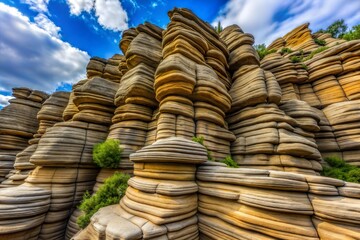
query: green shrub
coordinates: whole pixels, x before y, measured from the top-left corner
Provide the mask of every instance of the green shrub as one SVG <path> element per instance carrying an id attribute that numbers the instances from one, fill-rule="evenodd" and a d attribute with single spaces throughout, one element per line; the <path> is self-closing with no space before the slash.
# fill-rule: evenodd
<path id="1" fill-rule="evenodd" d="M 360 24 L 353 26 L 351 30 L 343 35 L 342 38 L 349 41 L 352 40 L 360 39 Z"/>
<path id="2" fill-rule="evenodd" d="M 308 69 L 307 65 L 303 64 L 301 64 L 301 67 L 306 70 L 308 70 Z"/>
<path id="3" fill-rule="evenodd" d="M 223 28 L 220 21 L 219 20 L 217 26 L 214 27 L 214 29 L 218 34 L 222 32 L 223 30 Z"/>
<path id="4" fill-rule="evenodd" d="M 289 48 L 283 48 L 280 50 L 280 54 L 282 55 L 286 53 L 292 53 L 293 51 Z"/>
<path id="5" fill-rule="evenodd" d="M 321 46 L 325 46 L 326 45 L 326 41 L 324 40 L 320 40 L 322 39 L 315 38 L 314 40 L 316 44 L 320 45 Z"/>
<path id="6" fill-rule="evenodd" d="M 109 139 L 102 143 L 96 144 L 93 149 L 93 159 L 96 165 L 97 165 L 102 168 L 117 168 L 121 159 L 121 154 L 123 150 L 119 147 L 120 141 L 118 140 L 113 139 Z"/>
<path id="7" fill-rule="evenodd" d="M 222 162 L 226 164 L 228 166 L 226 167 L 233 168 L 237 168 L 239 167 L 237 163 L 230 157 L 232 156 L 226 156 L 226 157 Z"/>
<path id="8" fill-rule="evenodd" d="M 192 137 L 192 141 L 196 142 L 202 145 L 206 148 L 207 152 L 207 156 L 209 161 L 213 161 L 213 158 L 211 153 L 204 144 L 204 138 L 203 136 L 197 137 L 193 136 L 195 137 Z"/>
<path id="9" fill-rule="evenodd" d="M 316 54 L 320 53 L 328 49 L 330 47 L 325 46 L 321 46 L 323 47 L 320 47 L 315 50 L 311 52 L 311 54 L 304 59 L 302 60 L 305 61 L 306 61 L 313 58 Z"/>
<path id="10" fill-rule="evenodd" d="M 325 166 L 323 169 L 322 175 L 325 176 L 335 178 L 349 182 L 360 183 L 360 168 L 351 165 L 346 163 L 346 162 L 341 159 L 337 157 L 327 157 L 329 158 L 325 158 L 325 160 L 328 164 L 330 166 Z"/>
<path id="11" fill-rule="evenodd" d="M 298 63 L 302 61 L 302 58 L 299 56 L 292 56 L 290 59 L 292 63 Z"/>
<path id="12" fill-rule="evenodd" d="M 277 52 L 276 51 L 275 49 L 269 50 L 267 49 L 265 44 L 260 44 L 258 45 L 254 45 L 254 47 L 258 54 L 260 58 L 260 60 L 264 58 L 267 55 L 273 53 Z"/>
<path id="13" fill-rule="evenodd" d="M 106 179 L 104 184 L 100 187 L 96 193 L 91 196 L 87 191 L 83 196 L 83 200 L 78 208 L 84 212 L 84 215 L 82 215 L 78 218 L 77 223 L 81 229 L 86 227 L 90 222 L 91 217 L 97 212 L 100 208 L 119 203 L 120 199 L 124 196 L 127 188 L 127 181 L 129 180 L 130 176 L 126 174 L 116 172 L 114 175 Z"/>

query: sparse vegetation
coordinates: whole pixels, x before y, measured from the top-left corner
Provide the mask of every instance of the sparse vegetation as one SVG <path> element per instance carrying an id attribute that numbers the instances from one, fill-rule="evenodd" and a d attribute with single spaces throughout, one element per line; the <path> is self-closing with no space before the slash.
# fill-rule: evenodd
<path id="1" fill-rule="evenodd" d="M 127 188 L 127 181 L 129 180 L 130 176 L 126 174 L 116 172 L 114 175 L 106 179 L 104 184 L 100 187 L 96 193 L 92 195 L 88 192 L 83 195 L 83 199 L 80 204 L 79 209 L 83 211 L 85 214 L 80 216 L 77 221 L 80 228 L 85 228 L 90 222 L 91 217 L 97 212 L 100 208 L 119 203 L 120 199 L 124 196 Z"/>
<path id="2" fill-rule="evenodd" d="M 204 138 L 203 136 L 197 137 L 193 136 L 195 137 L 192 137 L 192 141 L 196 142 L 202 145 L 206 148 L 207 152 L 208 160 L 210 161 L 214 161 L 214 160 L 211 153 L 204 144 Z"/>
<path id="3" fill-rule="evenodd" d="M 230 157 L 232 156 L 226 156 L 226 157 L 222 162 L 226 164 L 228 166 L 226 167 L 233 168 L 237 168 L 239 167 L 237 163 Z"/>
<path id="4" fill-rule="evenodd" d="M 308 70 L 308 69 L 307 65 L 303 64 L 301 64 L 301 67 L 306 70 Z"/>
<path id="5" fill-rule="evenodd" d="M 321 29 L 317 32 L 324 33 L 329 33 L 335 38 L 341 38 L 349 41 L 352 40 L 360 39 L 360 24 L 356 25 L 351 28 L 351 30 L 348 30 L 348 26 L 345 23 L 343 19 L 339 19 L 341 20 L 337 20 L 326 28 L 325 30 L 323 29 Z"/>
<path id="6" fill-rule="evenodd" d="M 321 29 L 317 32 L 324 33 L 330 33 L 332 37 L 337 38 L 342 38 L 342 37 L 346 32 L 348 28 L 343 19 L 339 19 L 334 22 L 325 29 Z"/>
<path id="7" fill-rule="evenodd" d="M 291 60 L 292 63 L 298 63 L 302 61 L 302 57 L 300 56 L 291 56 L 290 60 Z"/>
<path id="8" fill-rule="evenodd" d="M 265 44 L 260 44 L 258 45 L 254 45 L 254 47 L 258 54 L 260 58 L 260 60 L 264 58 L 267 55 L 273 53 L 277 52 L 276 51 L 275 49 L 269 50 L 267 49 Z"/>
<path id="9" fill-rule="evenodd" d="M 316 54 L 320 53 L 328 49 L 330 47 L 325 46 L 321 46 L 323 47 L 320 47 L 310 53 L 311 54 L 302 60 L 305 61 L 306 61 L 313 58 Z"/>
<path id="10" fill-rule="evenodd" d="M 350 41 L 348 40 L 353 40 L 360 39 L 360 24 L 358 25 L 353 26 L 351 30 L 350 31 L 345 33 L 342 37 L 344 39 Z"/>
<path id="11" fill-rule="evenodd" d="M 323 169 L 322 175 L 325 176 L 335 178 L 349 182 L 360 183 L 360 168 L 346 163 L 346 162 L 341 159 L 337 157 L 327 157 L 329 158 L 325 158 L 325 161 L 328 163 L 329 167 L 325 166 Z"/>
<path id="12" fill-rule="evenodd" d="M 220 21 L 219 21 L 217 26 L 214 26 L 215 31 L 218 33 L 222 32 L 223 28 Z"/>
<path id="13" fill-rule="evenodd" d="M 280 50 L 280 54 L 283 55 L 287 53 L 292 53 L 293 51 L 289 48 L 283 48 Z"/>
<path id="14" fill-rule="evenodd" d="M 121 154 L 123 150 L 119 147 L 120 141 L 118 140 L 113 139 L 109 139 L 104 142 L 95 145 L 93 149 L 93 159 L 96 165 L 97 165 L 102 168 L 117 168 L 121 159 Z"/>
<path id="15" fill-rule="evenodd" d="M 321 46 L 325 46 L 326 45 L 326 41 L 324 40 L 320 40 L 322 39 L 315 38 L 314 40 L 316 44 L 320 45 Z"/>

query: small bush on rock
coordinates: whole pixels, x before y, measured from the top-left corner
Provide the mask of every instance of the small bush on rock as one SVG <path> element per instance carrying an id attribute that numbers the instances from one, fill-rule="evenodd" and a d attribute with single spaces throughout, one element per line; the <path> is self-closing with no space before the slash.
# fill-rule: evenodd
<path id="1" fill-rule="evenodd" d="M 257 45 L 254 45 L 254 47 L 258 54 L 261 61 L 266 55 L 273 53 L 277 52 L 276 51 L 275 49 L 269 50 L 267 49 L 265 44 L 261 44 Z"/>
<path id="2" fill-rule="evenodd" d="M 222 162 L 226 164 L 228 166 L 226 167 L 233 168 L 237 168 L 239 167 L 237 163 L 230 157 L 232 156 L 226 156 L 226 157 Z"/>
<path id="3" fill-rule="evenodd" d="M 321 46 L 325 46 L 326 45 L 326 41 L 324 40 L 319 39 L 315 38 L 314 40 L 316 44 L 320 45 Z"/>
<path id="4" fill-rule="evenodd" d="M 77 223 L 81 229 L 86 227 L 90 222 L 91 217 L 97 212 L 100 208 L 119 203 L 120 199 L 124 196 L 127 188 L 127 183 L 130 177 L 128 174 L 125 174 L 116 172 L 114 175 L 106 179 L 104 184 L 100 187 L 96 193 L 92 195 L 88 192 L 85 193 L 82 200 L 80 205 L 78 208 L 84 212 L 84 215 L 82 215 L 78 218 Z"/>
<path id="5" fill-rule="evenodd" d="M 323 173 L 322 171 L 323 176 L 335 178 L 349 182 L 360 183 L 360 168 L 346 163 L 346 162 L 341 159 L 337 157 L 327 157 L 329 158 L 325 158 L 325 160 L 328 164 L 330 166 L 325 166 L 323 169 Z"/>
<path id="6" fill-rule="evenodd" d="M 320 53 L 328 49 L 330 47 L 325 46 L 321 46 L 323 47 L 320 47 L 315 50 L 311 52 L 311 54 L 304 59 L 302 60 L 305 61 L 306 61 L 313 58 L 316 54 Z"/>
<path id="7" fill-rule="evenodd" d="M 100 143 L 95 145 L 93 149 L 93 159 L 96 165 L 97 165 L 102 168 L 117 168 L 121 159 L 121 154 L 123 150 L 119 147 L 120 141 L 118 140 L 113 139 L 109 139 L 102 143 Z"/>
<path id="8" fill-rule="evenodd" d="M 206 148 L 207 152 L 208 158 L 209 161 L 213 161 L 214 160 L 211 153 L 204 144 L 204 138 L 203 136 L 197 137 L 193 136 L 195 137 L 192 137 L 192 141 L 196 142 L 202 145 Z"/>
<path id="9" fill-rule="evenodd" d="M 292 53 L 293 51 L 289 48 L 283 48 L 280 50 L 280 54 L 282 55 L 286 53 Z"/>
<path id="10" fill-rule="evenodd" d="M 299 56 L 292 56 L 290 59 L 292 63 L 298 63 L 302 61 L 302 58 Z"/>

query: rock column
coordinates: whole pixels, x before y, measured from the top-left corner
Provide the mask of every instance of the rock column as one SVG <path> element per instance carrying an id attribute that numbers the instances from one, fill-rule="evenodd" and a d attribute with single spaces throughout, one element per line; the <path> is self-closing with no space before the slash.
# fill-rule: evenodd
<path id="1" fill-rule="evenodd" d="M 133 154 L 129 157 L 134 163 L 134 177 L 129 180 L 129 186 L 119 205 L 114 205 L 103 208 L 92 217 L 90 225 L 84 230 L 74 237 L 74 239 L 98 239 L 103 237 L 110 239 L 198 239 L 198 230 L 196 213 L 197 211 L 197 185 L 195 181 L 196 164 L 207 161 L 207 153 L 205 148 L 199 144 L 192 141 L 176 137 L 156 141 L 153 145 L 147 146 Z"/>

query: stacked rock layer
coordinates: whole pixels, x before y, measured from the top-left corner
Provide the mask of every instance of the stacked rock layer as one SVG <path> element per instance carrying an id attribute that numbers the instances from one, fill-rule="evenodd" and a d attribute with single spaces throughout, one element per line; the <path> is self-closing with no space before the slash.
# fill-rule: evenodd
<path id="1" fill-rule="evenodd" d="M 48 97 L 48 95 L 42 92 L 25 88 L 13 88 L 13 94 L 14 98 L 8 101 L 10 104 L 0 111 L 0 182 L 4 181 L 6 175 L 12 170 L 17 154 L 25 149 L 29 144 L 28 142 L 36 132 L 39 126 L 38 120 L 36 118 L 37 114 L 41 108 L 43 103 Z"/>
<path id="2" fill-rule="evenodd" d="M 199 196 L 198 211 L 200 239 L 245 239 L 283 239 L 332 239 L 359 239 L 360 223 L 359 207 L 360 195 L 360 184 L 354 184 L 331 178 L 257 169 L 231 169 L 224 166 L 214 166 L 214 164 L 204 164 L 197 169 L 197 183 L 199 187 Z"/>
<path id="3" fill-rule="evenodd" d="M 45 213 L 45 218 L 40 223 L 40 230 L 35 237 L 38 239 L 63 239 L 68 219 L 74 209 L 82 198 L 83 193 L 93 188 L 98 171 L 92 162 L 92 149 L 93 145 L 102 141 L 106 138 L 115 107 L 113 101 L 118 85 L 119 84 L 97 77 L 88 80 L 78 87 L 74 89 L 72 102 L 76 107 L 77 111 L 75 111 L 71 121 L 59 123 L 48 129 L 39 140 L 37 147 L 35 151 L 30 158 L 30 163 L 36 166 L 36 167 L 25 181 L 26 183 L 14 188 L 8 188 L 12 190 L 1 194 L 7 198 L 8 203 L 17 203 L 17 198 L 8 194 L 25 188 L 26 191 L 30 192 L 34 189 L 40 188 L 50 192 L 50 203 L 48 203 L 48 209 Z M 20 236 L 16 238 L 15 234 L 13 239 L 24 239 Z M 35 217 L 39 218 L 40 215 L 34 212 Z M 21 217 L 15 211 L 14 216 Z M 28 221 L 33 221 L 29 217 Z M 1 233 L 9 232 L 6 230 Z"/>
<path id="4" fill-rule="evenodd" d="M 118 205 L 113 205 L 103 208 L 92 217 L 90 225 L 84 230 L 77 234 L 73 239 L 117 239 L 198 239 L 197 215 L 196 217 L 198 200 L 197 195 L 198 186 L 195 182 L 196 163 L 197 164 L 207 161 L 207 150 L 201 145 L 192 141 L 177 137 L 162 139 L 130 155 L 130 159 L 134 162 L 134 177 L 129 180 L 129 186 L 124 197 L 123 197 Z"/>
<path id="5" fill-rule="evenodd" d="M 280 105 L 282 94 L 279 84 L 279 76 L 263 69 L 260 65 L 258 56 L 252 45 L 254 41 L 253 36 L 245 33 L 237 26 L 231 26 L 224 29 L 220 34 L 221 38 L 226 42 L 230 52 L 229 64 L 232 71 L 233 83 L 229 92 L 233 100 L 230 112 L 226 118 L 230 130 L 235 134 L 236 138 L 231 147 L 231 152 L 234 160 L 242 167 L 268 169 L 311 174 L 318 174 L 322 169 L 320 164 L 321 156 L 316 145 L 314 132 L 319 131 L 318 123 L 320 120 L 307 103 L 299 101 L 287 101 Z"/>
<path id="6" fill-rule="evenodd" d="M 231 82 L 228 71 L 227 59 L 229 54 L 225 45 L 211 27 L 196 16 L 191 11 L 184 9 L 175 9 L 168 13 L 171 21 L 163 35 L 162 46 L 162 55 L 163 59 L 156 71 L 154 86 L 156 98 L 159 102 L 159 112 L 156 139 L 161 139 L 173 136 L 179 136 L 190 139 L 194 136 L 205 138 L 204 143 L 212 154 L 214 159 L 221 160 L 230 154 L 230 141 L 234 141 L 235 137 L 228 131 L 225 119 L 225 113 L 231 108 L 231 98 L 227 90 L 230 88 Z"/>
<path id="7" fill-rule="evenodd" d="M 273 73 L 280 84 L 283 93 L 282 102 L 296 99 L 307 102 L 311 106 L 320 110 L 313 110 L 321 120 L 319 124 L 320 130 L 314 134 L 319 150 L 324 157 L 333 156 L 339 156 L 352 165 L 360 166 L 359 151 L 360 136 L 359 133 L 360 129 L 357 123 L 360 112 L 358 100 L 360 99 L 360 63 L 359 59 L 360 55 L 360 40 L 346 41 L 332 38 L 327 34 L 322 34 L 319 33 L 309 36 L 315 40 L 318 39 L 325 41 L 325 46 L 315 46 L 309 53 L 313 52 L 313 58 L 305 58 L 302 63 L 292 63 L 291 56 L 299 56 L 299 49 L 302 55 L 306 48 L 295 48 L 291 45 L 279 45 L 275 42 L 268 47 L 279 51 L 266 56 L 261 62 L 261 67 Z M 288 47 L 295 52 L 288 54 L 280 55 L 282 47 Z M 296 36 L 297 28 L 287 34 L 289 36 Z M 308 32 L 307 25 L 303 25 L 303 31 Z M 308 35 L 306 41 L 312 42 Z M 300 42 L 306 39 L 295 39 Z M 340 116 L 347 116 L 346 118 Z"/>
<path id="8" fill-rule="evenodd" d="M 69 100 L 69 92 L 55 92 L 44 102 L 40 110 L 37 115 L 37 119 L 39 122 L 39 127 L 36 134 L 34 134 L 32 139 L 29 142 L 29 146 L 21 152 L 16 155 L 14 167 L 15 169 L 8 175 L 6 180 L 1 183 L 0 187 L 7 187 L 22 184 L 28 175 L 31 170 L 35 168 L 35 166 L 29 162 L 32 155 L 35 151 L 37 147 L 39 141 L 41 137 L 45 132 L 48 128 L 52 127 L 55 123 L 64 121 L 62 117 L 64 109 L 67 105 Z"/>
<path id="9" fill-rule="evenodd" d="M 177 8 L 169 12 L 170 22 L 165 30 L 147 22 L 124 32 L 119 46 L 125 56 L 115 54 L 111 59 L 92 58 L 87 67 L 87 78 L 74 85 L 67 105 L 62 114 L 64 122 L 60 119 L 60 108 L 56 113 L 56 119 L 50 119 L 53 113 L 48 107 L 52 104 L 43 103 L 47 95 L 25 89 L 16 89 L 11 104 L 0 112 L 0 174 L 3 178 L 13 167 L 15 156 L 27 147 L 29 138 L 31 147 L 17 156 L 16 167 L 25 166 L 33 170 L 22 185 L 0 190 L 0 239 L 69 239 L 79 230 L 75 222 L 80 213 L 74 210 L 84 192 L 92 189 L 95 193 L 105 179 L 116 171 L 133 173 L 126 194 L 119 203 L 99 210 L 92 218 L 89 226 L 75 235 L 73 239 L 291 239 L 359 239 L 360 185 L 320 176 L 322 157 L 339 156 L 350 164 L 359 165 L 360 133 L 359 41 L 339 41 L 323 34 L 311 34 L 307 24 L 302 25 L 275 41 L 268 48 L 277 51 L 261 59 L 253 47 L 254 37 L 235 25 L 229 26 L 219 34 L 189 10 Z M 123 150 L 121 164 L 114 170 L 96 168 L 92 161 L 92 149 L 94 145 L 107 139 L 118 139 Z M 229 155 L 241 166 L 237 169 L 227 168 L 221 161 Z M 204 137 L 204 146 L 190 140 L 194 137 Z M 318 46 L 319 39 L 325 41 L 325 49 Z"/>

